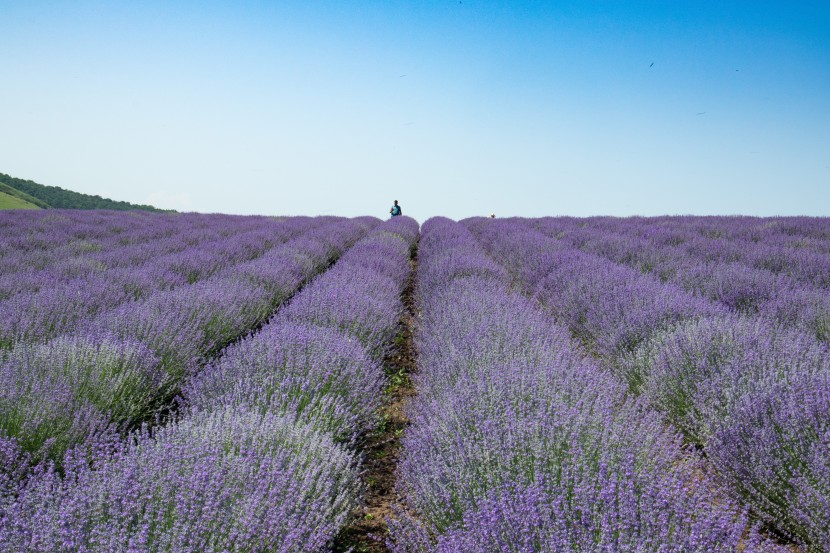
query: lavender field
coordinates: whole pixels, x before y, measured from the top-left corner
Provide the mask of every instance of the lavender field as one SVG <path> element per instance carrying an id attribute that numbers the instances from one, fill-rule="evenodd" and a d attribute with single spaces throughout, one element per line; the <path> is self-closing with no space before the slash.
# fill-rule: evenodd
<path id="1" fill-rule="evenodd" d="M 457 552 L 830 552 L 830 220 L 821 218 L 689 217 L 630 218 L 446 219 L 307 217 L 257 217 L 165 213 L 48 210 L 0 212 L 0 552 L 259 552 L 392 551 L 398 553 Z M 404 422 L 393 428 L 388 415 L 393 404 Z"/>

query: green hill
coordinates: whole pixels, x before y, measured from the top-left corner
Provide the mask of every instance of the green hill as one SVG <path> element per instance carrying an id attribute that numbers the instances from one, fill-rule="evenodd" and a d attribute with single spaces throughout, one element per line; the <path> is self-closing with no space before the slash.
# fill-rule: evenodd
<path id="1" fill-rule="evenodd" d="M 19 179 L 0 173 L 0 192 L 23 202 L 43 208 L 84 209 L 130 210 L 165 211 L 148 205 L 141 205 L 104 198 L 97 195 L 91 195 L 74 192 L 55 186 L 47 186 L 27 180 Z"/>
<path id="2" fill-rule="evenodd" d="M 37 207 L 42 208 L 49 208 L 48 204 L 4 183 L 0 182 L 0 192 L 12 197 L 27 204 L 32 204 Z"/>
<path id="3" fill-rule="evenodd" d="M 0 210 L 21 209 L 41 209 L 36 205 L 26 201 L 16 196 L 8 194 L 0 190 Z"/>

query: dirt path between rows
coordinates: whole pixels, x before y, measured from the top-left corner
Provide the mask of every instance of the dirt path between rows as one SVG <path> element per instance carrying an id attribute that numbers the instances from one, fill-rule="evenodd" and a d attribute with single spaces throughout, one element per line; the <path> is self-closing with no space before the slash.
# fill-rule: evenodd
<path id="1" fill-rule="evenodd" d="M 352 548 L 353 553 L 376 553 L 389 551 L 383 542 L 388 532 L 386 519 L 392 515 L 392 506 L 396 500 L 395 489 L 396 473 L 403 434 L 409 423 L 405 410 L 410 399 L 416 393 L 410 377 L 416 369 L 416 357 L 413 341 L 413 334 L 415 319 L 415 280 L 417 272 L 417 248 L 411 259 L 412 271 L 402 294 L 404 309 L 399 325 L 399 330 L 392 353 L 385 360 L 383 365 L 390 383 L 387 391 L 388 401 L 380 412 L 380 423 L 377 431 L 368 436 L 362 448 L 365 456 L 363 479 L 368 487 L 363 506 L 353 522 L 342 531 L 335 543 L 334 552 L 344 552 Z"/>

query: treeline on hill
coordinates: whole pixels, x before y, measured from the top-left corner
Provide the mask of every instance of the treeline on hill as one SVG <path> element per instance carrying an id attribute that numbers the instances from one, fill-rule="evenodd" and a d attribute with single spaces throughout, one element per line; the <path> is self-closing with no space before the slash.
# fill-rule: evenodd
<path id="1" fill-rule="evenodd" d="M 81 209 L 86 210 L 95 209 L 118 210 L 122 211 L 133 210 L 141 210 L 159 212 L 165 211 L 149 205 L 132 204 L 128 202 L 112 200 L 95 195 L 90 195 L 71 191 L 55 186 L 46 186 L 32 181 L 15 178 L 0 172 L 0 191 L 32 203 L 42 208 Z"/>

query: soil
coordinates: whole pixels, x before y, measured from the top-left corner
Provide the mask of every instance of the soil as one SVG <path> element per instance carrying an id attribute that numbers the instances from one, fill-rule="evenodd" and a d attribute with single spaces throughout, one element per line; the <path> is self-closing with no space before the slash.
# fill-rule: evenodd
<path id="1" fill-rule="evenodd" d="M 410 377 L 416 368 L 416 356 L 412 338 L 415 318 L 414 291 L 418 256 L 413 252 L 411 274 L 402 295 L 404 311 L 399 324 L 399 330 L 394 348 L 384 362 L 384 367 L 390 382 L 387 392 L 387 402 L 379 413 L 380 423 L 376 431 L 367 436 L 361 448 L 364 454 L 364 480 L 367 490 L 363 505 L 355 515 L 353 522 L 344 529 L 335 541 L 334 552 L 343 552 L 351 550 L 355 553 L 373 553 L 389 551 L 384 542 L 388 532 L 386 519 L 393 515 L 392 506 L 397 500 L 395 492 L 396 471 L 401 448 L 401 438 L 409 423 L 405 410 L 410 399 L 416 393 Z"/>

